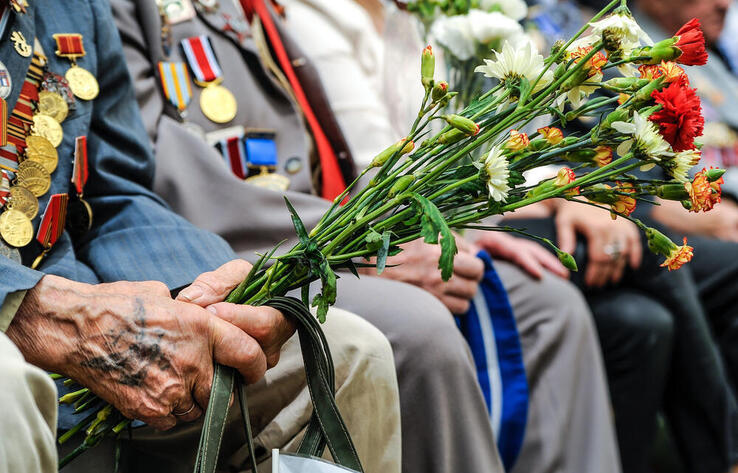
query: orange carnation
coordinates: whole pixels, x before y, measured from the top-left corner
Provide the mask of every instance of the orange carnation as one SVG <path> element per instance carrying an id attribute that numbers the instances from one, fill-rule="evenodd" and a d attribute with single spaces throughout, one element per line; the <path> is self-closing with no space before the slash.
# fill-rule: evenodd
<path id="1" fill-rule="evenodd" d="M 537 130 L 540 135 L 551 145 L 556 145 L 560 143 L 564 138 L 562 131 L 559 128 L 546 126 Z"/>
<path id="2" fill-rule="evenodd" d="M 612 149 L 606 146 L 599 146 L 595 148 L 596 154 L 593 159 L 596 164 L 600 167 L 604 166 L 611 163 L 613 159 L 613 153 Z"/>
<path id="3" fill-rule="evenodd" d="M 519 132 L 518 130 L 511 130 L 510 137 L 506 143 L 504 148 L 514 151 L 518 151 L 526 148 L 529 144 L 529 139 L 526 133 Z"/>
<path id="4" fill-rule="evenodd" d="M 691 183 L 685 183 L 684 185 L 689 194 L 692 205 L 690 211 L 696 213 L 701 211 L 706 212 L 711 210 L 715 205 L 721 201 L 721 186 L 724 182 L 722 177 L 713 182 L 709 182 L 705 174 L 707 169 L 704 169 L 697 174 Z"/>
<path id="5" fill-rule="evenodd" d="M 683 245 L 679 246 L 674 245 L 674 247 L 664 262 L 660 267 L 668 267 L 669 271 L 678 269 L 685 264 L 691 261 L 693 256 L 693 247 L 687 245 L 687 238 L 684 236 Z"/>
<path id="6" fill-rule="evenodd" d="M 611 219 L 616 220 L 618 215 L 630 216 L 634 212 L 637 203 L 635 198 L 626 195 L 616 194 L 617 201 L 611 204 Z M 631 183 L 622 183 L 618 182 L 619 187 L 617 190 L 624 193 L 635 193 L 635 189 Z"/>

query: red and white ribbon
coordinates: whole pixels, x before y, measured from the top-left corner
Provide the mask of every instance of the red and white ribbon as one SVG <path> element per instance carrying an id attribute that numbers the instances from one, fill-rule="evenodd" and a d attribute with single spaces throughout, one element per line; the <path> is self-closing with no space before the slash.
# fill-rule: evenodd
<path id="1" fill-rule="evenodd" d="M 204 83 L 208 83 L 216 80 L 222 77 L 223 73 L 214 52 L 210 41 L 207 35 L 202 35 L 183 39 L 181 42 L 187 61 L 197 81 Z"/>

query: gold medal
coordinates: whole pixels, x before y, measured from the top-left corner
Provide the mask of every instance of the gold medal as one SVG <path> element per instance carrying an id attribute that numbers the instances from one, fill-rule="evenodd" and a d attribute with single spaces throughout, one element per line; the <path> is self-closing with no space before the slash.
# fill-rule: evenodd
<path id="1" fill-rule="evenodd" d="M 208 84 L 202 91 L 200 97 L 200 106 L 205 116 L 213 122 L 221 124 L 230 122 L 235 118 L 237 111 L 237 103 L 233 94 L 226 88 L 215 82 Z"/>
<path id="2" fill-rule="evenodd" d="M 35 197 L 40 197 L 47 193 L 51 184 L 51 176 L 42 165 L 34 161 L 26 160 L 19 165 L 17 173 L 17 185 L 25 188 L 32 192 Z"/>
<path id="3" fill-rule="evenodd" d="M 75 199 L 70 199 L 67 212 L 66 228 L 73 240 L 76 240 L 82 237 L 91 229 L 93 220 L 93 214 L 91 206 L 84 199 L 79 198 Z"/>
<path id="4" fill-rule="evenodd" d="M 56 170 L 58 162 L 58 153 L 54 146 L 44 137 L 32 135 L 26 138 L 27 147 L 26 152 L 26 159 L 41 164 L 49 173 L 53 173 Z"/>
<path id="5" fill-rule="evenodd" d="M 270 173 L 266 167 L 262 167 L 260 174 L 246 178 L 245 181 L 250 184 L 267 189 L 280 192 L 286 191 L 289 187 L 290 183 L 290 179 L 282 175 L 274 173 Z"/>
<path id="6" fill-rule="evenodd" d="M 46 115 L 36 114 L 33 118 L 33 134 L 44 138 L 55 148 L 61 144 L 63 139 L 63 130 L 60 124 L 52 118 Z"/>
<path id="7" fill-rule="evenodd" d="M 95 99 L 99 93 L 99 85 L 95 77 L 88 71 L 74 64 L 66 73 L 65 76 L 74 95 L 83 100 L 87 100 L 87 101 Z"/>
<path id="8" fill-rule="evenodd" d="M 31 220 L 37 216 L 39 208 L 38 198 L 29 190 L 20 186 L 14 186 L 10 188 L 10 199 L 8 208 L 22 212 Z"/>
<path id="9" fill-rule="evenodd" d="M 59 123 L 62 123 L 68 115 L 69 107 L 65 99 L 60 94 L 47 90 L 42 90 L 39 94 L 38 112 L 43 115 L 49 116 Z"/>
<path id="10" fill-rule="evenodd" d="M 29 244 L 33 239 L 33 226 L 31 220 L 22 212 L 12 209 L 7 209 L 0 217 L 0 236 L 10 245 L 17 248 L 23 247 Z"/>

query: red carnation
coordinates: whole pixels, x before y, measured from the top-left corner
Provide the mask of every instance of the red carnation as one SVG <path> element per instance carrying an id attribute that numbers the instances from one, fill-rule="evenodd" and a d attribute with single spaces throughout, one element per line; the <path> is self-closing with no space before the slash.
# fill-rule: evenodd
<path id="1" fill-rule="evenodd" d="M 661 91 L 656 90 L 651 94 L 655 101 L 662 106 L 661 110 L 651 115 L 650 120 L 657 124 L 663 137 L 672 147 L 677 152 L 693 149 L 695 138 L 702 135 L 704 126 L 704 119 L 701 113 L 701 102 L 694 89 L 689 88 L 682 80 L 670 84 Z"/>
<path id="2" fill-rule="evenodd" d="M 679 39 L 675 45 L 682 53 L 675 61 L 687 65 L 705 65 L 708 59 L 708 55 L 706 51 L 704 35 L 701 29 L 699 20 L 694 18 L 688 22 L 673 36 Z"/>

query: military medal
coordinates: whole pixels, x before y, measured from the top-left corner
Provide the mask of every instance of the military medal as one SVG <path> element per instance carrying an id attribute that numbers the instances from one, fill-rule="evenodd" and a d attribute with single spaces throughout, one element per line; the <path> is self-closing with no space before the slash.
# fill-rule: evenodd
<path id="1" fill-rule="evenodd" d="M 26 39 L 22 33 L 18 31 L 13 31 L 10 36 L 10 40 L 14 43 L 14 49 L 20 56 L 28 58 L 32 54 L 33 50 L 32 46 L 26 41 Z"/>
<path id="2" fill-rule="evenodd" d="M 0 61 L 0 98 L 5 99 L 9 96 L 12 90 L 12 79 L 10 74 L 6 66 Z"/>
<path id="3" fill-rule="evenodd" d="M 47 90 L 42 90 L 39 94 L 38 113 L 44 115 L 48 116 L 55 120 L 56 122 L 61 123 L 66 119 L 69 111 L 69 107 L 63 96 L 55 92 Z"/>
<path id="4" fill-rule="evenodd" d="M 246 153 L 243 139 L 243 135 L 238 135 L 219 141 L 216 145 L 223 157 L 226 165 L 230 168 L 234 175 L 241 179 L 245 179 L 248 175 L 248 164 L 246 158 Z"/>
<path id="5" fill-rule="evenodd" d="M 237 103 L 235 98 L 229 90 L 221 85 L 223 78 L 223 74 L 213 50 L 208 36 L 202 35 L 185 39 L 181 42 L 186 58 L 195 78 L 195 83 L 203 88 L 200 97 L 200 106 L 204 115 L 213 122 L 222 124 L 230 122 L 235 118 L 237 111 Z"/>
<path id="6" fill-rule="evenodd" d="M 246 182 L 272 190 L 282 192 L 288 189 L 290 184 L 290 179 L 282 175 L 275 172 L 278 161 L 277 149 L 275 139 L 275 133 L 268 130 L 248 130 L 244 139 L 248 164 L 251 171 L 250 175 L 246 180 Z M 254 170 L 258 170 L 258 174 L 254 174 Z"/>
<path id="7" fill-rule="evenodd" d="M 20 248 L 29 244 L 33 238 L 33 226 L 31 220 L 22 212 L 11 208 L 5 210 L 0 216 L 0 235 L 6 243 L 13 247 Z"/>
<path id="8" fill-rule="evenodd" d="M 41 164 L 46 170 L 50 174 L 55 171 L 58 163 L 58 154 L 56 149 L 48 140 L 41 136 L 29 136 L 26 140 L 27 145 L 26 152 L 26 159 Z"/>
<path id="9" fill-rule="evenodd" d="M 16 177 L 18 185 L 24 187 L 33 193 L 34 196 L 39 197 L 43 196 L 49 190 L 51 183 L 51 179 L 50 175 L 42 165 L 36 162 L 30 160 L 26 160 L 19 164 Z"/>
<path id="10" fill-rule="evenodd" d="M 31 266 L 32 269 L 37 269 L 43 259 L 63 233 L 65 226 L 69 196 L 66 194 L 56 194 L 51 196 L 48 203 L 37 232 L 36 240 L 44 248 L 42 253 L 37 257 Z"/>
<path id="11" fill-rule="evenodd" d="M 159 62 L 158 66 L 161 84 L 165 96 L 170 103 L 174 105 L 181 114 L 186 110 L 193 96 L 190 80 L 190 76 L 184 63 L 180 62 Z"/>
<path id="12" fill-rule="evenodd" d="M 99 93 L 99 84 L 93 75 L 89 72 L 76 64 L 76 59 L 86 55 L 83 43 L 83 36 L 80 34 L 55 34 L 53 36 L 57 44 L 56 54 L 61 57 L 65 57 L 71 61 L 72 65 L 66 72 L 65 77 L 74 95 L 83 100 L 93 100 Z"/>
<path id="13" fill-rule="evenodd" d="M 66 227 L 71 237 L 75 240 L 80 238 L 92 227 L 93 215 L 91 206 L 83 198 L 83 191 L 89 175 L 87 151 L 87 142 L 85 136 L 76 137 L 75 148 L 74 166 L 71 180 L 76 192 L 76 197 L 70 200 L 68 206 L 68 215 L 66 223 Z"/>
<path id="14" fill-rule="evenodd" d="M 9 205 L 13 210 L 17 210 L 25 214 L 31 220 L 38 216 L 39 204 L 37 197 L 29 190 L 23 187 L 17 186 L 10 187 L 9 196 Z"/>
<path id="15" fill-rule="evenodd" d="M 168 24 L 172 25 L 191 20 L 197 15 L 190 0 L 156 0 L 157 4 L 164 14 Z"/>
<path id="16" fill-rule="evenodd" d="M 46 139 L 55 148 L 61 144 L 63 139 L 63 130 L 60 124 L 55 120 L 49 116 L 40 114 L 38 114 L 33 117 L 33 131 L 34 135 L 40 136 Z"/>
<path id="17" fill-rule="evenodd" d="M 42 90 L 57 93 L 64 99 L 68 107 L 69 112 L 76 110 L 76 100 L 67 80 L 64 77 L 49 71 L 45 71 L 41 85 Z"/>

